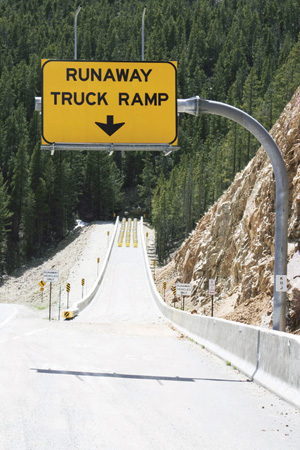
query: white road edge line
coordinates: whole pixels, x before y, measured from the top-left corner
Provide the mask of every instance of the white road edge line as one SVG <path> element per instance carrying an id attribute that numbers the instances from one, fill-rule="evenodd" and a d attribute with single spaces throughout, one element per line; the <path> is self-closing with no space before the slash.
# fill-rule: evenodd
<path id="1" fill-rule="evenodd" d="M 18 311 L 16 307 L 12 306 L 12 307 L 14 310 L 14 311 L 11 316 L 8 317 L 4 322 L 0 324 L 0 328 L 4 327 L 5 325 L 17 315 Z"/>
<path id="2" fill-rule="evenodd" d="M 50 327 L 45 327 L 45 328 L 34 330 L 30 332 L 25 333 L 24 336 L 27 336 L 32 335 L 36 333 L 41 332 L 48 329 Z"/>

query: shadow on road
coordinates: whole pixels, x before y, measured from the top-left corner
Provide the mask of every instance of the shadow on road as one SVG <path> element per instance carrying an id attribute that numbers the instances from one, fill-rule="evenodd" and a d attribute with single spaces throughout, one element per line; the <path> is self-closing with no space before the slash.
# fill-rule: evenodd
<path id="1" fill-rule="evenodd" d="M 249 380 L 218 379 L 217 378 L 179 377 L 164 376 L 146 375 L 128 374 L 112 373 L 90 372 L 73 371 L 63 370 L 40 369 L 36 368 L 29 369 L 41 374 L 62 375 L 71 375 L 79 377 L 89 376 L 87 377 L 111 378 L 132 379 L 164 381 L 187 382 L 205 381 L 220 382 L 224 382 L 243 383 L 251 381 Z"/>

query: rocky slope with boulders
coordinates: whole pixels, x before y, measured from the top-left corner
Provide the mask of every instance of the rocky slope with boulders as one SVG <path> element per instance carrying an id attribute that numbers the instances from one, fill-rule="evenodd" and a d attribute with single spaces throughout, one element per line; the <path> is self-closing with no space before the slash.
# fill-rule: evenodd
<path id="1" fill-rule="evenodd" d="M 242 172 L 238 174 L 229 188 L 198 223 L 194 231 L 173 256 L 169 264 L 157 271 L 156 278 L 157 285 L 160 291 L 163 281 L 167 281 L 168 285 L 166 301 L 171 303 L 173 298 L 170 288 L 176 281 L 194 284 L 192 297 L 186 300 L 186 307 L 190 312 L 211 315 L 211 298 L 208 293 L 208 279 L 216 279 L 216 294 L 214 300 L 214 315 L 249 324 L 271 327 L 273 307 L 273 284 L 275 213 L 275 184 L 272 166 L 264 149 L 260 148 L 257 154 Z M 283 155 L 288 173 L 289 186 L 288 271 L 288 313 L 287 322 L 289 331 L 296 332 L 300 329 L 300 167 L 300 87 L 270 132 Z"/>

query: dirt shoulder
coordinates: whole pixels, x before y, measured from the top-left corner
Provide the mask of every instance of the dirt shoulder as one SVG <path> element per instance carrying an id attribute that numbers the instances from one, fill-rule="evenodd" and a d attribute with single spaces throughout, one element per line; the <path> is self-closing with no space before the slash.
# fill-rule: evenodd
<path id="1" fill-rule="evenodd" d="M 52 283 L 52 299 L 55 316 L 60 294 L 62 307 L 66 307 L 67 301 L 66 284 L 70 283 L 71 287 L 69 298 L 70 305 L 80 300 L 83 294 L 86 294 L 93 285 L 96 280 L 98 272 L 103 264 L 109 242 L 112 237 L 114 227 L 114 223 L 110 222 L 95 222 L 90 224 L 78 227 L 64 240 L 51 250 L 44 258 L 34 259 L 26 266 L 16 271 L 10 276 L 5 277 L 3 285 L 0 288 L 0 303 L 11 303 L 24 304 L 35 308 L 42 311 L 47 309 L 49 301 L 50 284 L 47 282 L 43 293 L 41 292 L 39 283 L 43 278 L 43 274 L 45 270 L 55 270 L 59 271 L 59 283 Z M 81 283 L 82 278 L 86 279 L 83 289 Z M 101 261 L 97 263 L 98 257 Z"/>

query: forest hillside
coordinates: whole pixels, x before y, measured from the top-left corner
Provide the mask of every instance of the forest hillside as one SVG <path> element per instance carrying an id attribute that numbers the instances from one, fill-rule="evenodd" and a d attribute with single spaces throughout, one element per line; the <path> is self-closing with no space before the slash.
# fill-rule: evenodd
<path id="1" fill-rule="evenodd" d="M 189 234 L 208 209 L 230 185 L 236 174 L 247 165 L 258 149 L 257 141 L 239 126 L 219 117 L 179 117 L 179 151 L 168 157 L 158 153 L 115 152 L 111 157 L 107 152 L 55 152 L 54 156 L 40 149 L 41 117 L 34 109 L 34 96 L 41 96 L 41 59 L 74 59 L 74 15 L 80 3 L 82 8 L 78 16 L 78 59 L 110 61 L 141 61 L 141 21 L 145 2 L 138 0 L 1 0 L 0 5 L 0 274 L 10 273 L 16 268 L 26 264 L 30 258 L 40 256 L 48 246 L 60 241 L 73 229 L 76 218 L 87 221 L 111 220 L 115 214 L 144 214 L 156 230 L 156 249 L 160 263 L 164 262 Z M 300 6 L 298 0 L 147 0 L 145 20 L 145 61 L 178 61 L 177 98 L 186 98 L 196 95 L 213 100 L 227 102 L 250 113 L 268 129 L 272 127 L 300 83 Z"/>

